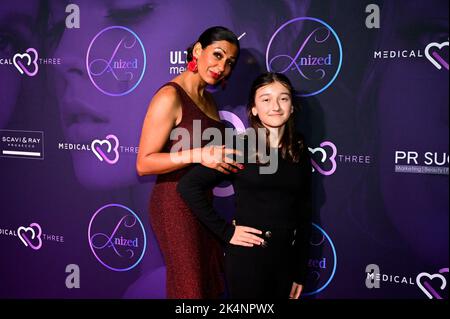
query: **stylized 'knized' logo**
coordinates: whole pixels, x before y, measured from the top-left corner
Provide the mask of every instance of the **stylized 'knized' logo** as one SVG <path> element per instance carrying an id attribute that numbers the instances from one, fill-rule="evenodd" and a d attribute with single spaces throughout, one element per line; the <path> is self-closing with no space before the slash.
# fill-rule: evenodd
<path id="1" fill-rule="evenodd" d="M 91 219 L 89 224 L 88 235 L 89 244 L 92 252 L 99 262 L 108 269 L 115 271 L 127 271 L 134 268 L 142 260 L 146 247 L 146 237 L 145 230 L 141 221 L 137 215 L 129 208 L 119 204 L 108 204 L 97 210 Z"/>
<path id="2" fill-rule="evenodd" d="M 94 37 L 89 46 L 86 58 L 86 66 L 89 77 L 96 88 L 106 95 L 115 96 L 123 96 L 133 91 L 140 83 L 144 75 L 146 67 L 146 53 L 142 42 L 136 34 L 128 28 L 121 26 L 112 26 L 102 30 Z"/>
<path id="3" fill-rule="evenodd" d="M 308 272 L 306 277 L 305 288 L 302 294 L 304 296 L 309 296 L 320 293 L 322 291 L 328 286 L 333 279 L 336 272 L 337 264 L 337 255 L 335 246 L 332 240 L 322 227 L 312 222 L 312 233 L 310 241 L 310 248 L 308 264 Z"/>
<path id="4" fill-rule="evenodd" d="M 304 97 L 316 95 L 327 89 L 335 80 L 341 68 L 343 55 L 341 42 L 333 28 L 323 21 L 315 18 L 307 17 L 300 17 L 288 21 L 276 30 L 269 42 L 266 53 L 266 66 L 268 71 L 282 73 L 289 77 L 295 88 L 300 91 L 299 95 Z"/>
<path id="5" fill-rule="evenodd" d="M 221 120 L 229 123 L 233 126 L 236 131 L 240 133 L 244 133 L 246 130 L 245 126 L 241 120 L 237 115 L 233 113 L 228 111 L 223 110 L 218 112 Z M 213 194 L 218 197 L 228 197 L 233 195 L 234 193 L 234 189 L 232 184 L 231 184 L 227 186 L 216 186 L 213 190 Z"/>

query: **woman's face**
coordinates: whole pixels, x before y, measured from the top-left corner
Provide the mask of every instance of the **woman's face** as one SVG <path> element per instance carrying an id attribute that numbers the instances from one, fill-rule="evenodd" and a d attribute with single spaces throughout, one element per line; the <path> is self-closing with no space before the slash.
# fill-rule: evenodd
<path id="1" fill-rule="evenodd" d="M 279 128 L 285 125 L 293 111 L 292 101 L 290 92 L 288 88 L 279 82 L 275 81 L 256 90 L 254 102 L 255 104 L 252 110 L 252 114 L 259 117 L 260 120 L 263 125 L 268 128 Z"/>
<path id="2" fill-rule="evenodd" d="M 13 56 L 17 53 L 25 53 L 26 49 L 32 46 L 31 40 L 32 36 L 32 26 L 34 25 L 37 14 L 38 1 L 27 1 L 9 2 L 2 3 L 0 13 L 0 83 L 8 85 L 2 89 L 0 96 L 0 128 L 5 127 L 9 120 L 14 109 L 19 92 L 22 78 L 26 75 L 21 75 L 14 65 L 8 63 L 13 61 Z"/>
<path id="3" fill-rule="evenodd" d="M 223 25 L 231 28 L 231 21 L 226 1 L 210 1 L 206 0 L 186 1 L 153 1 L 149 4 L 147 0 L 99 1 L 77 1 L 82 16 L 80 29 L 65 29 L 58 43 L 54 55 L 61 58 L 62 64 L 56 67 L 53 76 L 61 114 L 61 120 L 65 136 L 66 142 L 88 144 L 96 139 L 109 141 L 113 147 L 118 144 L 119 160 L 112 165 L 90 151 L 72 151 L 74 170 L 79 181 L 87 188 L 106 188 L 121 187 L 138 183 L 135 167 L 137 149 L 143 121 L 149 103 L 156 90 L 178 74 L 173 66 L 185 66 L 185 49 L 206 29 L 214 25 Z M 124 26 L 136 33 L 145 49 L 146 57 L 146 70 L 141 82 L 131 93 L 120 96 L 109 96 L 99 91 L 92 83 L 87 72 L 86 59 L 89 45 L 95 36 L 102 30 L 112 26 Z M 107 61 L 112 57 L 119 41 L 106 41 L 104 45 L 96 47 L 96 56 Z M 205 72 L 212 71 L 218 72 L 222 66 L 222 59 L 212 63 L 208 57 L 205 61 Z M 111 82 L 115 81 L 112 72 L 106 70 L 103 76 Z M 129 84 L 123 79 L 115 84 L 116 89 Z M 232 47 L 224 43 L 224 48 L 229 50 L 228 55 L 235 54 Z M 57 10 L 62 14 L 59 19 L 64 24 L 64 8 Z M 125 39 L 124 45 L 132 45 L 134 39 Z M 214 47 L 204 51 L 210 56 L 210 50 L 219 50 Z M 106 149 L 106 145 L 102 145 L 103 153 Z M 55 0 L 55 7 L 60 2 Z"/>
<path id="4" fill-rule="evenodd" d="M 230 75 L 233 67 L 235 65 L 238 52 L 238 48 L 233 44 L 224 40 L 214 42 L 201 50 L 199 42 L 194 49 L 194 56 L 198 58 L 198 72 L 205 82 L 210 85 L 214 85 Z"/>
<path id="5" fill-rule="evenodd" d="M 426 57 L 418 59 L 390 60 L 386 67 L 381 80 L 378 109 L 382 120 L 381 124 L 380 180 L 387 214 L 410 247 L 429 262 L 448 258 L 448 175 L 394 173 L 394 164 L 404 164 L 425 166 L 425 154 L 430 151 L 433 160 L 436 153 L 438 162 L 446 162 L 443 167 L 448 167 L 448 138 L 449 124 L 448 119 L 449 83 L 448 70 L 438 70 Z M 399 2 L 401 14 L 394 24 L 392 31 L 395 35 L 391 43 L 384 44 L 385 48 L 425 49 L 428 43 L 448 41 L 448 0 L 437 0 L 427 2 L 423 1 Z M 410 161 L 404 160 L 395 163 L 395 155 L 396 151 L 410 152 Z M 417 25 L 423 26 L 417 31 Z"/>

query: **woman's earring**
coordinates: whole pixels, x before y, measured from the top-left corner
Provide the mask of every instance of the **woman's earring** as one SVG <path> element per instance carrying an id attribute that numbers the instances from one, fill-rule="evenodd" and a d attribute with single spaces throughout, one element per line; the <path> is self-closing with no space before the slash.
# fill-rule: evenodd
<path id="1" fill-rule="evenodd" d="M 194 72 L 194 73 L 198 71 L 197 57 L 196 59 L 196 57 L 192 57 L 192 60 L 188 62 L 187 67 L 189 71 Z"/>

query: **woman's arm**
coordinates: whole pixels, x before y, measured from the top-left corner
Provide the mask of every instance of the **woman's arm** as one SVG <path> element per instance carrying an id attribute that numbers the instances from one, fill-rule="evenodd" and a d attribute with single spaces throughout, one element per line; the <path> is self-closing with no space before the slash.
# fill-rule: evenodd
<path id="1" fill-rule="evenodd" d="M 185 150 L 180 152 L 179 157 L 183 159 L 178 162 L 174 162 L 171 157 L 170 153 L 160 153 L 169 138 L 171 130 L 175 127 L 177 123 L 181 118 L 181 102 L 175 88 L 167 86 L 162 88 L 156 93 L 151 102 L 144 120 L 137 157 L 136 167 L 137 171 L 140 176 L 151 174 L 161 174 L 166 173 L 188 166 L 192 161 L 193 150 Z"/>
<path id="2" fill-rule="evenodd" d="M 170 86 L 167 86 L 162 88 L 156 93 L 151 102 L 144 120 L 137 157 L 136 170 L 140 176 L 152 174 L 162 174 L 174 171 L 182 168 L 194 163 L 200 163 L 205 166 L 221 171 L 227 174 L 229 170 L 236 172 L 237 163 L 229 159 L 226 155 L 236 152 L 234 150 L 225 148 L 220 146 L 211 146 L 199 148 L 183 150 L 176 153 L 162 153 L 161 151 L 168 140 L 172 130 L 181 120 L 182 114 L 181 101 L 177 93 L 176 89 Z"/>

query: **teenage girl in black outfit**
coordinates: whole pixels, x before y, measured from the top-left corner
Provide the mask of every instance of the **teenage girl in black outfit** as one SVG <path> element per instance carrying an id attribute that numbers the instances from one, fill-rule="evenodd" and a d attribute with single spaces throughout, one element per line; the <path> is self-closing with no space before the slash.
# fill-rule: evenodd
<path id="1" fill-rule="evenodd" d="M 311 231 L 311 166 L 306 145 L 303 140 L 295 133 L 293 116 L 294 108 L 292 96 L 293 88 L 288 78 L 279 73 L 266 73 L 259 76 L 253 83 L 248 106 L 248 115 L 253 129 L 264 128 L 267 135 L 267 150 L 277 152 L 276 157 L 270 157 L 270 161 L 277 161 L 278 166 L 273 174 L 263 174 L 261 168 L 274 163 L 262 163 L 260 154 L 249 138 L 243 153 L 244 168 L 236 173 L 221 172 L 202 166 L 195 167 L 179 181 L 178 190 L 183 198 L 201 221 L 226 243 L 225 268 L 230 296 L 234 298 L 286 298 L 296 299 L 300 296 L 305 279 L 309 242 Z M 206 192 L 226 178 L 232 181 L 236 196 L 236 213 L 232 224 L 226 222 L 214 209 Z M 246 139 L 244 135 L 235 137 Z"/>

